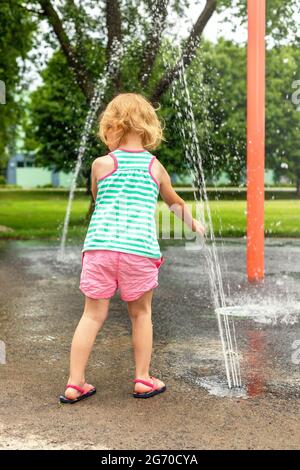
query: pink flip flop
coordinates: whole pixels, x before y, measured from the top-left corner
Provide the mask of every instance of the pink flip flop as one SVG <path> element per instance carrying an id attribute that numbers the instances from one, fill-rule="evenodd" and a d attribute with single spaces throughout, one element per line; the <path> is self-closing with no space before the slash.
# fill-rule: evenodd
<path id="1" fill-rule="evenodd" d="M 134 398 L 148 398 L 156 395 L 165 391 L 166 390 L 166 386 L 164 386 L 160 388 L 158 388 L 158 383 L 156 378 L 151 376 L 150 375 L 150 379 L 152 379 L 152 383 L 148 381 L 146 381 L 142 379 L 136 379 L 131 382 L 136 383 L 141 383 L 149 387 L 151 387 L 151 391 L 144 393 L 138 393 L 134 392 L 133 395 Z"/>
<path id="2" fill-rule="evenodd" d="M 94 386 L 91 390 L 90 388 L 87 392 L 85 389 L 78 386 L 77 385 L 67 384 L 66 389 L 68 388 L 72 388 L 80 392 L 82 394 L 77 397 L 78 398 L 72 399 L 68 399 L 66 396 L 62 395 L 61 395 L 59 399 L 60 403 L 67 403 L 72 404 L 89 397 L 96 393 L 96 389 Z"/>

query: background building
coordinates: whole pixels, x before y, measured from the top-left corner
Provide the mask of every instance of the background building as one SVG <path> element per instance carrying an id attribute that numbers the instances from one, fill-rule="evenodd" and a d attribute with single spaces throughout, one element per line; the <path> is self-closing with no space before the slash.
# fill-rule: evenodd
<path id="1" fill-rule="evenodd" d="M 51 185 L 55 187 L 70 187 L 73 175 L 73 172 L 67 173 L 62 171 L 56 172 L 56 171 L 41 167 L 36 167 L 34 163 L 34 155 L 32 154 L 16 153 L 8 162 L 6 170 L 6 184 L 11 184 L 20 186 L 24 188 L 29 188 L 40 187 L 46 185 Z"/>

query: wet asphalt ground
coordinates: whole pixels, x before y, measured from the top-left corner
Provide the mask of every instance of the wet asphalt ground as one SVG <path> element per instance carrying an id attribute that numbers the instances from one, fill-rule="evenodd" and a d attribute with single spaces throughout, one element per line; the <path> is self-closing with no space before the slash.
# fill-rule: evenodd
<path id="1" fill-rule="evenodd" d="M 36 242 L 4 241 L 0 243 L 0 339 L 5 343 L 6 359 L 0 366 L 0 449 L 275 449 L 298 449 L 300 442 L 299 396 L 300 392 L 300 241 L 272 239 L 266 242 L 266 280 L 258 285 L 248 284 L 245 273 L 246 256 L 244 239 L 231 239 L 218 246 L 227 305 L 263 305 L 257 315 L 247 317 L 241 313 L 235 320 L 237 341 L 240 353 L 243 389 L 229 391 L 226 385 L 221 346 L 211 296 L 204 251 L 187 250 L 184 245 L 162 246 L 166 261 L 160 269 L 160 286 L 155 290 L 153 306 L 154 344 L 151 374 L 161 378 L 167 385 L 167 392 L 147 400 L 136 400 L 131 396 L 134 367 L 131 340 L 131 326 L 126 307 L 117 294 L 111 301 L 110 315 L 98 337 L 87 370 L 87 381 L 97 386 L 97 394 L 88 400 L 72 405 L 60 405 L 57 400 L 67 380 L 70 343 L 83 309 L 84 297 L 79 288 L 81 264 L 81 246 L 68 246 L 65 263 L 56 262 L 57 245 Z"/>

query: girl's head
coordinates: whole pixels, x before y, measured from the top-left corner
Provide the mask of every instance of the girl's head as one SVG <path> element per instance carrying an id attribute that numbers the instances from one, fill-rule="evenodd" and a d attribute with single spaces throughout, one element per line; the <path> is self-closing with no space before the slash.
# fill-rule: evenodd
<path id="1" fill-rule="evenodd" d="M 163 139 L 163 130 L 155 110 L 151 103 L 140 94 L 132 93 L 121 93 L 114 98 L 108 105 L 100 117 L 99 137 L 108 147 L 111 151 L 117 148 L 122 144 L 126 143 L 126 136 L 135 134 L 139 136 L 143 147 L 149 150 L 156 149 Z"/>

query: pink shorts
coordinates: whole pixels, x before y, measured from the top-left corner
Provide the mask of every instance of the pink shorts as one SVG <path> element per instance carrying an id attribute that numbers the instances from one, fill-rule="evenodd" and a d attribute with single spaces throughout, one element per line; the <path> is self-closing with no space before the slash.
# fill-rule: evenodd
<path id="1" fill-rule="evenodd" d="M 146 292 L 158 286 L 158 273 L 160 265 L 164 262 L 164 257 L 158 258 L 151 258 L 133 254 L 107 250 L 88 250 L 82 253 L 82 269 L 79 288 L 86 296 L 94 299 L 109 298 L 113 296 L 118 288 L 122 300 L 127 301 L 136 300 Z"/>

